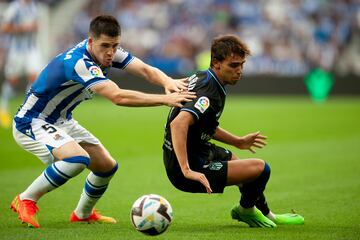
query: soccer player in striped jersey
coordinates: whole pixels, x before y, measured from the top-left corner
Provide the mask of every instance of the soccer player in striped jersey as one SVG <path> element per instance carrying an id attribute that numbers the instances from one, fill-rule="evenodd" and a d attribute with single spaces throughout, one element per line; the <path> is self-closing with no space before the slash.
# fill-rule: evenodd
<path id="1" fill-rule="evenodd" d="M 38 49 L 36 37 L 37 37 L 38 25 L 38 8 L 36 3 L 31 0 L 16 0 L 11 3 L 5 12 L 3 22 L 0 31 L 10 35 L 10 45 L 8 49 L 8 53 L 5 66 L 5 80 L 1 88 L 0 107 L 0 125 L 6 128 L 11 126 L 11 119 L 9 113 L 8 104 L 10 99 L 14 94 L 14 89 L 22 75 L 25 75 L 28 81 L 28 87 L 35 80 L 42 66 L 41 61 L 40 50 Z"/>
<path id="2" fill-rule="evenodd" d="M 88 38 L 69 50 L 55 57 L 42 71 L 28 92 L 24 102 L 14 118 L 13 134 L 15 139 L 20 146 L 38 157 L 48 167 L 30 185 L 26 190 L 15 197 L 11 204 L 11 208 L 18 213 L 19 219 L 30 226 L 36 228 L 40 227 L 37 218 L 37 202 L 44 194 L 59 187 L 88 167 L 91 171 L 86 179 L 84 188 L 77 206 L 70 216 L 70 222 L 97 222 L 116 223 L 115 219 L 101 215 L 93 208 L 106 190 L 111 179 L 118 167 L 117 163 L 97 138 L 72 118 L 72 110 L 84 100 L 91 99 L 94 93 L 101 95 L 118 105 L 125 106 L 155 106 L 160 105 L 179 106 L 195 97 L 192 93 L 181 91 L 187 87 L 185 80 L 175 81 L 159 70 L 146 64 L 126 51 L 120 48 L 121 27 L 114 17 L 107 15 L 101 15 L 91 20 Z M 106 77 L 110 67 L 118 68 L 142 77 L 151 82 L 163 86 L 168 94 L 146 94 L 141 92 L 121 89 L 112 81 Z"/>

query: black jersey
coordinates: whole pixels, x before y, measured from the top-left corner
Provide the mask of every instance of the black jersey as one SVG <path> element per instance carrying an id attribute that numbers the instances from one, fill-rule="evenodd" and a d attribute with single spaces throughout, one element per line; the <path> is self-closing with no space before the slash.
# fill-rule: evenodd
<path id="1" fill-rule="evenodd" d="M 226 91 L 224 85 L 219 80 L 211 69 L 206 70 L 208 71 L 202 71 L 195 74 L 189 78 L 189 83 L 188 90 L 196 93 L 197 98 L 184 104 L 183 108 L 173 107 L 169 113 L 165 130 L 165 139 L 163 147 L 173 152 L 170 124 L 173 119 L 178 115 L 180 111 L 186 111 L 192 114 L 196 123 L 189 127 L 187 144 L 188 154 L 194 153 L 203 144 L 209 141 L 214 134 L 216 129 L 219 124 L 218 120 L 223 112 L 226 96 Z"/>

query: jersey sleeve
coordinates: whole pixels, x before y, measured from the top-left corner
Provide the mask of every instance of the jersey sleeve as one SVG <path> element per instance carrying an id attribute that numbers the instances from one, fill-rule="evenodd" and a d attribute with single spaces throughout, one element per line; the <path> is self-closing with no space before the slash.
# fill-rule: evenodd
<path id="1" fill-rule="evenodd" d="M 196 96 L 198 97 L 188 103 L 187 101 L 181 109 L 181 111 L 186 111 L 191 113 L 196 121 L 200 120 L 204 116 L 210 112 L 212 111 L 212 99 L 211 94 L 212 92 L 209 85 L 207 84 L 196 84 L 193 89 L 190 90 L 196 92 Z M 191 79 L 198 76 L 195 75 L 191 77 L 190 78 L 190 85 L 191 83 Z"/>
<path id="2" fill-rule="evenodd" d="M 118 48 L 115 54 L 115 55 L 114 59 L 112 63 L 112 67 L 120 69 L 125 69 L 128 64 L 134 59 L 134 56 L 129 52 L 128 52 L 121 48 Z"/>
<path id="3" fill-rule="evenodd" d="M 88 89 L 92 86 L 101 82 L 107 81 L 108 79 L 103 73 L 100 67 L 99 67 L 92 62 L 91 61 L 87 61 L 83 59 L 79 59 L 75 64 L 74 66 L 68 65 L 70 66 L 65 66 L 69 73 L 70 73 L 68 77 L 72 80 L 77 82 L 83 85 L 87 89 Z"/>
<path id="4" fill-rule="evenodd" d="M 188 102 L 182 107 L 181 111 L 186 111 L 191 113 L 196 121 L 199 120 L 206 114 L 210 111 L 211 107 L 211 101 L 209 97 L 205 95 L 202 94 L 197 97 L 197 98 L 190 102 Z"/>

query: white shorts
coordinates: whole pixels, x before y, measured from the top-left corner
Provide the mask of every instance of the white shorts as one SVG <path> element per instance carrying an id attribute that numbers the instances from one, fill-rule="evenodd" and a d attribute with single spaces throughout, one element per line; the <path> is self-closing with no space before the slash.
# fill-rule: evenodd
<path id="1" fill-rule="evenodd" d="M 21 76 L 25 74 L 27 75 L 32 74 L 38 74 L 43 66 L 41 60 L 40 52 L 35 48 L 32 48 L 27 51 L 21 52 L 16 50 L 10 49 L 8 53 L 7 60 L 5 66 L 5 76 L 7 79 L 13 77 L 17 77 Z"/>
<path id="2" fill-rule="evenodd" d="M 54 157 L 51 151 L 54 148 L 58 148 L 71 141 L 82 142 L 98 145 L 100 142 L 96 137 L 83 127 L 75 120 L 73 119 L 57 124 L 50 124 L 45 121 L 41 119 L 34 118 L 31 124 L 32 132 L 34 136 L 34 139 L 28 136 L 16 129 L 14 122 L 13 127 L 13 134 L 14 138 L 19 145 L 25 150 L 30 152 L 39 158 L 42 162 L 46 164 L 50 164 L 54 162 Z"/>

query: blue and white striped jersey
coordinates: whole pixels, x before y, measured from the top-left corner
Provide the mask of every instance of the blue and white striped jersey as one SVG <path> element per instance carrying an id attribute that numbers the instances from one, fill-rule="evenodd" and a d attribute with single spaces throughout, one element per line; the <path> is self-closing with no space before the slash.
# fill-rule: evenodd
<path id="1" fill-rule="evenodd" d="M 30 128 L 30 124 L 33 118 L 37 118 L 42 119 L 49 123 L 54 124 L 68 120 L 72 118 L 72 110 L 80 103 L 84 100 L 91 99 L 93 94 L 89 88 L 94 85 L 108 80 L 107 76 L 107 69 L 101 69 L 93 60 L 90 54 L 87 50 L 87 45 L 88 41 L 84 40 L 72 48 L 54 58 L 41 72 L 39 76 L 32 86 L 27 95 L 23 104 L 20 108 L 15 117 L 16 128 L 25 134 L 29 135 L 26 130 Z M 124 69 L 134 58 L 130 53 L 122 49 L 118 49 L 111 65 L 116 68 Z"/>
<path id="2" fill-rule="evenodd" d="M 11 2 L 9 6 L 5 12 L 3 18 L 3 23 L 7 23 L 17 25 L 30 24 L 38 21 L 38 8 L 35 2 L 31 1 L 27 3 L 25 1 L 17 0 L 12 2 Z M 36 46 L 36 31 L 19 34 L 12 34 L 10 38 L 10 47 L 9 47 L 12 51 L 16 51 L 23 52 L 31 49 Z"/>

